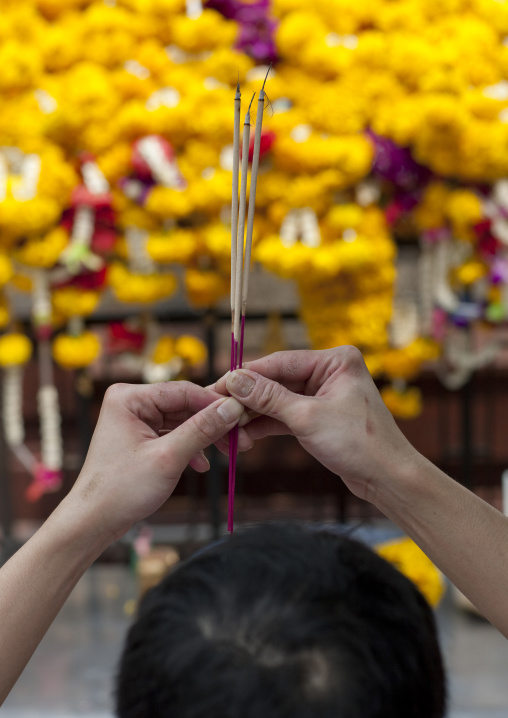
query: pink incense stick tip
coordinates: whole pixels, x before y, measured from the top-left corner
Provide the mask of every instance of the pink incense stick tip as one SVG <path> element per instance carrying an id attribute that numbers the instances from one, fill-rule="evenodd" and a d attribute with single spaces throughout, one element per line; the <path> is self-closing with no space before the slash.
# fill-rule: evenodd
<path id="1" fill-rule="evenodd" d="M 233 533 L 234 521 L 234 499 L 235 495 L 236 473 L 237 454 L 238 442 L 238 425 L 230 431 L 229 438 L 230 443 L 229 456 L 230 461 L 229 464 L 228 500 L 228 521 L 227 525 L 229 533 Z"/>

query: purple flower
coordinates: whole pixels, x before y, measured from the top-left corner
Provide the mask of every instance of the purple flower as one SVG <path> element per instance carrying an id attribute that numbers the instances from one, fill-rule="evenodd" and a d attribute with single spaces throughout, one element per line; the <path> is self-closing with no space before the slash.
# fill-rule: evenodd
<path id="1" fill-rule="evenodd" d="M 369 129 L 367 133 L 375 146 L 375 156 L 372 171 L 393 184 L 399 189 L 405 192 L 410 192 L 427 183 L 432 175 L 431 171 L 414 160 L 409 149 L 397 146 L 392 140 L 379 136 Z"/>
<path id="2" fill-rule="evenodd" d="M 270 6 L 270 0 L 260 0 L 246 4 L 238 0 L 208 0 L 207 7 L 219 11 L 224 17 L 237 21 L 240 27 L 239 34 L 235 47 L 249 55 L 256 61 L 262 63 L 268 63 L 277 61 L 277 52 L 274 37 L 276 22 L 269 16 Z"/>

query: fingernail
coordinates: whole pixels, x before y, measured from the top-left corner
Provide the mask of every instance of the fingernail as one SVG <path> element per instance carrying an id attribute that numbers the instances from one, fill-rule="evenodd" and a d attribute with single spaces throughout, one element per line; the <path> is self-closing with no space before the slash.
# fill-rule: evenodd
<path id="1" fill-rule="evenodd" d="M 245 398 L 249 396 L 253 389 L 256 381 L 250 376 L 241 370 L 237 370 L 232 372 L 228 378 L 226 384 L 228 389 L 231 393 Z"/>
<path id="2" fill-rule="evenodd" d="M 234 398 L 227 398 L 218 406 L 217 411 L 220 416 L 226 423 L 230 423 L 234 421 L 239 419 L 244 409 L 243 405 Z"/>

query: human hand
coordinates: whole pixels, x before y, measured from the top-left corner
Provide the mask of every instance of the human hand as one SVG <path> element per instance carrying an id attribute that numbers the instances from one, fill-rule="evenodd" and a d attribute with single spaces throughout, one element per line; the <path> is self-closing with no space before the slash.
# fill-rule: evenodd
<path id="1" fill-rule="evenodd" d="M 416 451 L 402 434 L 384 403 L 367 369 L 361 353 L 355 347 L 343 346 L 334 349 L 319 351 L 298 351 L 280 352 L 246 364 L 244 369 L 229 373 L 215 384 L 215 390 L 224 394 L 229 393 L 251 410 L 261 415 L 253 420 L 245 427 L 252 441 L 271 434 L 293 434 L 304 448 L 330 470 L 340 476 L 354 494 L 375 504 L 378 482 L 389 482 L 404 463 L 418 455 Z"/>
<path id="2" fill-rule="evenodd" d="M 210 389 L 205 389 L 187 382 L 168 382 L 147 386 L 120 384 L 113 385 L 106 393 L 92 441 L 81 473 L 65 503 L 66 508 L 85 521 L 89 529 L 105 535 L 105 542 L 109 543 L 124 534 L 131 525 L 156 511 L 172 493 L 184 469 L 189 463 L 199 471 L 206 471 L 209 465 L 201 451 L 213 443 L 224 441 L 223 437 L 236 425 L 243 411 L 243 406 L 234 399 L 227 399 Z"/>

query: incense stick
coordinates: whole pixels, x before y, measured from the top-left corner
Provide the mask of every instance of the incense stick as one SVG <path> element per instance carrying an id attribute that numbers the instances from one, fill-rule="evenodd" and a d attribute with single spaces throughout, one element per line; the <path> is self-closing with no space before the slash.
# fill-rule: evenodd
<path id="1" fill-rule="evenodd" d="M 239 158 L 241 97 L 240 85 L 238 80 L 234 103 L 234 126 L 233 159 L 232 198 L 231 223 L 231 357 L 230 366 L 231 372 L 237 367 L 238 343 L 235 339 L 234 333 L 235 313 L 236 279 L 237 250 L 238 238 L 238 208 L 239 198 L 238 194 L 239 174 Z M 236 466 L 237 441 L 233 432 L 230 432 L 229 455 L 228 499 L 234 493 Z M 228 506 L 228 526 L 230 512 Z"/>
<path id="2" fill-rule="evenodd" d="M 264 88 L 272 65 L 270 64 L 267 72 L 259 95 L 258 102 L 255 132 L 251 174 L 250 193 L 249 200 L 247 226 L 243 267 L 242 288 L 241 323 L 239 350 L 239 366 L 241 369 L 243 361 L 243 350 L 246 306 L 247 302 L 252 245 L 254 219 L 257 183 L 263 118 L 265 95 Z"/>
<path id="3" fill-rule="evenodd" d="M 251 256 L 256 193 L 265 95 L 264 88 L 271 66 L 269 66 L 259 97 L 255 131 L 246 236 L 245 235 L 247 181 L 250 138 L 250 111 L 255 95 L 251 99 L 244 123 L 242 151 L 242 165 L 239 206 L 237 215 L 234 214 L 234 196 L 232 215 L 231 298 L 232 320 L 231 370 L 242 367 L 246 307 Z M 238 424 L 230 433 L 228 503 L 228 531 L 233 532 L 237 453 L 238 443 Z M 233 236 L 235 231 L 232 221 L 238 217 L 238 226 L 236 230 L 236 245 L 234 250 Z M 237 126 L 237 108 L 236 101 L 239 94 L 239 86 L 235 98 L 235 134 Z M 233 194 L 235 197 L 235 165 L 233 165 Z M 234 164 L 237 160 L 236 153 L 238 145 L 234 144 Z M 236 174 L 236 194 L 238 190 L 238 178 Z"/>
<path id="4" fill-rule="evenodd" d="M 243 263 L 247 200 L 247 186 L 249 155 L 250 133 L 250 109 L 254 96 L 254 94 L 245 117 L 243 132 L 242 157 L 242 164 L 238 226 L 237 255 L 235 274 L 235 316 L 234 329 L 235 341 L 239 340 L 240 321 L 242 297 Z"/>
<path id="5" fill-rule="evenodd" d="M 231 303 L 232 325 L 232 334 L 234 329 L 235 301 L 236 273 L 238 230 L 238 205 L 239 199 L 238 195 L 239 187 L 239 160 L 240 158 L 239 151 L 240 119 L 241 103 L 241 95 L 239 82 L 238 81 L 235 98 L 234 123 L 233 162 L 232 195 L 231 226 Z"/>
<path id="6" fill-rule="evenodd" d="M 246 211 L 246 204 L 250 134 L 250 110 L 255 94 L 253 96 L 245 117 L 243 132 L 242 155 L 242 169 L 241 173 L 236 252 L 236 261 L 234 269 L 235 277 L 235 298 L 233 308 L 234 319 L 233 324 L 233 350 L 232 369 L 238 368 L 238 359 L 242 289 L 243 261 Z M 228 531 L 233 532 L 234 502 L 238 438 L 238 425 L 230 433 L 230 449 L 229 453 L 230 459 L 228 494 Z"/>

